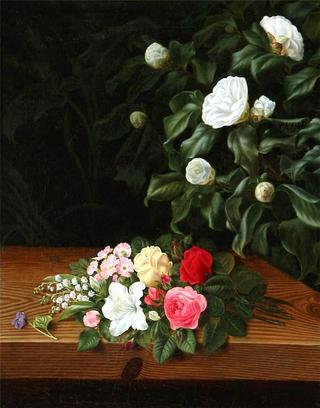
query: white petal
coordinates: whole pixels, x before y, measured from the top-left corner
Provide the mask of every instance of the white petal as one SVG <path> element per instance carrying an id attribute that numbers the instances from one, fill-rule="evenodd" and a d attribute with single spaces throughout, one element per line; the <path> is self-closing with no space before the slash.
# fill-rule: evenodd
<path id="1" fill-rule="evenodd" d="M 134 299 L 134 303 L 137 299 L 138 301 L 143 295 L 143 291 L 145 288 L 146 287 L 144 283 L 140 281 L 132 284 L 129 289 L 129 293 Z"/>
<path id="2" fill-rule="evenodd" d="M 112 298 L 123 297 L 128 296 L 128 288 L 118 282 L 112 282 L 110 285 L 108 290 L 109 294 Z"/>
<path id="3" fill-rule="evenodd" d="M 111 322 L 109 330 L 110 330 L 110 334 L 113 336 L 119 336 L 125 332 L 131 327 L 134 316 L 133 312 L 125 315 L 122 319 L 114 320 Z"/>
<path id="4" fill-rule="evenodd" d="M 146 321 L 146 317 L 142 309 L 140 308 L 138 308 L 133 318 L 132 325 L 133 329 L 142 330 L 146 330 L 148 327 L 148 325 Z"/>

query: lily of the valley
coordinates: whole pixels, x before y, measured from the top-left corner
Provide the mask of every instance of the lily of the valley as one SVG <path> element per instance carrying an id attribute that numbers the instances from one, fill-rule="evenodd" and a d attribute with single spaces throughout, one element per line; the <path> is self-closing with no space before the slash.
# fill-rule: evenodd
<path id="1" fill-rule="evenodd" d="M 248 102 L 248 88 L 245 78 L 234 76 L 228 76 L 228 77 L 221 79 L 215 86 L 210 94 L 205 97 L 202 109 L 202 118 L 204 123 L 214 128 L 220 128 L 238 123 L 247 119 L 249 107 Z"/>
<path id="2" fill-rule="evenodd" d="M 120 283 L 116 282 L 112 282 L 109 287 L 109 296 L 105 299 L 105 303 L 102 308 L 102 312 L 105 318 L 111 320 L 110 329 L 110 334 L 113 336 L 119 336 L 125 332 L 131 327 L 137 330 L 146 330 L 148 326 L 145 315 L 141 307 L 141 299 L 146 285 L 142 282 L 135 282 L 128 288 Z"/>

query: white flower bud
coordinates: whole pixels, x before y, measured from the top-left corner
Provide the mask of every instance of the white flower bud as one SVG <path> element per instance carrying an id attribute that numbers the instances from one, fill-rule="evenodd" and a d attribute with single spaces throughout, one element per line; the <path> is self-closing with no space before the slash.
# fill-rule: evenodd
<path id="1" fill-rule="evenodd" d="M 61 308 L 57 306 L 54 308 L 54 312 L 56 313 L 60 312 Z"/>
<path id="2" fill-rule="evenodd" d="M 145 60 L 148 65 L 155 69 L 161 69 L 165 67 L 170 59 L 170 55 L 169 50 L 165 47 L 158 43 L 155 42 L 148 46 L 145 52 Z"/>
<path id="3" fill-rule="evenodd" d="M 61 305 L 62 308 L 65 309 L 69 306 L 67 302 L 63 302 Z"/>
<path id="4" fill-rule="evenodd" d="M 72 278 L 72 282 L 71 280 L 72 284 L 72 285 L 76 286 L 78 283 L 78 281 L 76 277 Z"/>
<path id="5" fill-rule="evenodd" d="M 82 289 L 80 284 L 78 284 L 75 286 L 75 290 L 77 291 L 81 291 L 81 289 Z"/>
<path id="6" fill-rule="evenodd" d="M 276 104 L 273 100 L 272 102 L 267 96 L 262 95 L 254 102 L 254 106 L 252 107 L 250 112 L 253 119 L 259 120 L 270 117 L 273 114 Z"/>
<path id="7" fill-rule="evenodd" d="M 76 301 L 82 301 L 82 295 L 78 294 L 76 299 L 78 300 Z"/>
<path id="8" fill-rule="evenodd" d="M 84 283 L 88 283 L 88 278 L 84 276 L 81 277 L 81 282 Z"/>
<path id="9" fill-rule="evenodd" d="M 148 315 L 149 319 L 153 321 L 157 321 L 160 320 L 160 316 L 159 316 L 158 312 L 153 310 L 154 311 L 149 311 Z"/>
<path id="10" fill-rule="evenodd" d="M 83 296 L 82 297 L 82 301 L 88 301 L 89 299 L 89 297 L 85 295 Z"/>
<path id="11" fill-rule="evenodd" d="M 88 290 L 88 284 L 83 284 L 82 287 L 83 290 L 86 291 Z"/>
<path id="12" fill-rule="evenodd" d="M 61 282 L 62 280 L 62 279 L 61 275 L 57 274 L 59 275 L 55 275 L 55 281 L 57 282 Z"/>
<path id="13" fill-rule="evenodd" d="M 71 295 L 67 294 L 65 295 L 64 296 L 64 301 L 68 302 L 70 300 L 70 296 Z"/>
<path id="14" fill-rule="evenodd" d="M 56 298 L 56 302 L 57 304 L 61 304 L 63 301 L 63 297 L 59 296 L 60 297 Z"/>
<path id="15" fill-rule="evenodd" d="M 207 161 L 201 158 L 195 158 L 189 162 L 186 168 L 186 178 L 189 183 L 196 185 L 202 185 L 213 184 L 215 180 L 216 172 Z"/>
<path id="16" fill-rule="evenodd" d="M 145 125 L 148 119 L 148 117 L 144 112 L 140 111 L 135 111 L 130 114 L 130 121 L 134 128 L 143 128 Z"/>
<path id="17" fill-rule="evenodd" d="M 287 56 L 292 59 L 296 61 L 302 61 L 304 53 L 304 48 L 303 37 L 294 25 L 286 18 L 282 16 L 271 16 L 273 17 L 264 16 L 260 23 L 260 24 L 267 34 L 269 38 L 270 42 L 270 47 L 272 52 L 283 56 Z"/>
<path id="18" fill-rule="evenodd" d="M 69 293 L 70 299 L 75 299 L 77 295 L 76 295 L 75 291 L 72 291 Z"/>
<path id="19" fill-rule="evenodd" d="M 63 285 L 62 283 L 58 283 L 56 287 L 57 291 L 58 291 L 62 290 L 64 286 Z"/>
<path id="20" fill-rule="evenodd" d="M 67 279 L 63 279 L 62 283 L 64 287 L 68 287 L 70 285 L 70 281 Z"/>
<path id="21" fill-rule="evenodd" d="M 95 292 L 91 290 L 88 292 L 88 294 L 89 298 L 93 297 L 95 294 Z"/>
<path id="22" fill-rule="evenodd" d="M 260 182 L 256 187 L 255 191 L 255 195 L 256 199 L 260 202 L 267 203 L 271 202 L 274 196 L 275 190 L 273 184 L 272 184 L 268 182 Z"/>

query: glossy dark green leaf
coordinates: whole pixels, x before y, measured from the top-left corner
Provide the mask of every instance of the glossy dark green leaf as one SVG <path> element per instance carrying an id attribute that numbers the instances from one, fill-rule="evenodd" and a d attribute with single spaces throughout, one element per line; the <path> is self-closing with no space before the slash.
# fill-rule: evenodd
<path id="1" fill-rule="evenodd" d="M 154 358 L 159 364 L 163 364 L 166 361 L 173 355 L 177 348 L 177 344 L 175 339 L 176 338 L 172 336 L 168 337 L 160 336 L 154 339 L 153 354 Z"/>
<path id="2" fill-rule="evenodd" d="M 195 50 L 193 42 L 182 44 L 179 42 L 175 40 L 174 40 L 170 42 L 169 47 L 170 54 L 172 59 L 174 63 L 181 67 L 186 68 L 191 59 L 195 54 Z"/>
<path id="3" fill-rule="evenodd" d="M 320 144 L 320 118 L 315 118 L 310 121 L 310 122 L 305 128 L 299 131 L 298 136 L 298 145 L 301 145 L 310 139 L 315 141 L 318 144 Z"/>
<path id="4" fill-rule="evenodd" d="M 234 162 L 246 170 L 251 177 L 257 175 L 259 164 L 258 158 L 257 139 L 255 129 L 247 123 L 245 123 L 230 132 L 228 138 L 228 147 L 235 157 Z"/>
<path id="5" fill-rule="evenodd" d="M 186 353 L 193 354 L 195 353 L 196 349 L 196 344 L 197 344 L 195 335 L 193 330 L 186 329 L 181 332 L 176 336 L 176 340 L 177 346 L 180 350 Z"/>
<path id="6" fill-rule="evenodd" d="M 219 192 L 214 192 L 211 199 L 205 203 L 201 204 L 201 212 L 204 217 L 208 222 L 209 228 L 217 231 L 221 231 L 225 229 L 225 222 L 226 222 L 224 206 L 224 200 L 222 196 Z"/>
<path id="7" fill-rule="evenodd" d="M 89 310 L 90 309 L 94 309 L 96 306 L 94 302 L 88 301 L 81 301 L 71 305 L 63 311 L 59 318 L 60 321 L 63 320 L 67 319 L 71 317 L 75 314 L 81 311 Z"/>
<path id="8" fill-rule="evenodd" d="M 193 58 L 192 60 L 192 64 L 195 77 L 197 81 L 201 84 L 209 86 L 213 84 L 213 81 L 217 67 L 216 63 L 199 59 L 200 58 Z"/>
<path id="9" fill-rule="evenodd" d="M 216 296 L 208 296 L 207 299 L 207 311 L 211 317 L 219 317 L 223 315 L 225 311 L 225 306 L 224 302 L 220 297 Z"/>
<path id="10" fill-rule="evenodd" d="M 241 73 L 249 68 L 253 59 L 254 58 L 264 53 L 263 52 L 263 51 L 257 47 L 250 44 L 249 44 L 239 51 L 236 52 L 232 55 L 231 70 L 236 73 Z"/>
<path id="11" fill-rule="evenodd" d="M 270 228 L 275 224 L 271 222 L 267 222 L 258 226 L 255 231 L 252 240 L 251 248 L 254 252 L 259 254 L 262 256 L 266 257 L 269 255 L 270 251 L 270 246 L 268 240 L 268 232 Z"/>
<path id="12" fill-rule="evenodd" d="M 248 270 L 243 267 L 239 267 L 238 269 L 234 271 L 232 276 L 238 290 L 241 294 L 248 294 L 258 285 L 263 283 L 263 280 L 261 276 L 257 273 L 250 270 Z"/>
<path id="13" fill-rule="evenodd" d="M 206 323 L 203 328 L 203 345 L 206 351 L 209 352 L 213 352 L 217 350 L 226 343 L 228 335 L 227 334 L 223 327 L 219 324 L 219 320 L 215 321 L 211 321 Z"/>
<path id="14" fill-rule="evenodd" d="M 284 84 L 284 90 L 288 101 L 306 96 L 312 92 L 315 85 L 317 81 L 320 77 L 320 70 L 314 67 L 307 67 L 295 74 L 290 75 L 285 77 Z"/>
<path id="15" fill-rule="evenodd" d="M 164 118 L 164 127 L 166 136 L 168 141 L 175 139 L 178 136 L 186 129 L 188 125 L 192 115 L 199 116 L 200 114 L 200 109 L 195 103 L 189 103 L 183 107 L 180 111 Z"/>
<path id="16" fill-rule="evenodd" d="M 131 245 L 133 256 L 134 256 L 139 253 L 142 249 L 143 248 L 150 245 L 149 241 L 146 238 L 138 236 L 139 237 L 134 237 L 131 241 L 130 245 Z"/>
<path id="17" fill-rule="evenodd" d="M 150 181 L 146 197 L 144 201 L 147 207 L 149 200 L 158 201 L 170 201 L 181 194 L 183 192 L 185 185 L 185 180 L 180 174 L 176 173 L 170 173 L 162 175 L 153 175 Z"/>
<path id="18" fill-rule="evenodd" d="M 186 158 L 192 158 L 201 156 L 205 155 L 210 152 L 212 148 L 218 141 L 220 132 L 218 130 L 208 126 L 201 122 L 195 129 L 191 137 L 182 142 L 180 150 L 182 156 Z"/>
<path id="19" fill-rule="evenodd" d="M 214 270 L 216 274 L 221 275 L 229 275 L 233 269 L 235 265 L 235 259 L 233 255 L 231 253 L 227 252 L 219 252 L 215 254 L 214 259 Z"/>
<path id="20" fill-rule="evenodd" d="M 83 330 L 80 335 L 79 340 L 77 351 L 82 352 L 87 351 L 91 349 L 93 349 L 97 347 L 100 341 L 100 337 L 98 332 L 95 330 L 91 328 L 86 328 L 88 329 Z"/>
<path id="21" fill-rule="evenodd" d="M 247 333 L 246 322 L 238 316 L 235 315 L 228 312 L 227 311 L 222 318 L 221 323 L 222 326 L 230 336 L 244 337 Z"/>
<path id="22" fill-rule="evenodd" d="M 291 199 L 291 203 L 299 219 L 307 225 L 318 228 L 320 227 L 320 198 L 310 193 L 295 185 L 284 184 L 278 187 L 278 191 L 283 191 L 287 193 Z"/>
<path id="23" fill-rule="evenodd" d="M 232 245 L 233 250 L 238 254 L 244 258 L 244 254 L 243 252 L 245 247 L 251 242 L 256 226 L 260 219 L 264 211 L 265 207 L 259 203 L 255 203 L 249 206 L 242 217 L 238 234 L 235 236 Z"/>

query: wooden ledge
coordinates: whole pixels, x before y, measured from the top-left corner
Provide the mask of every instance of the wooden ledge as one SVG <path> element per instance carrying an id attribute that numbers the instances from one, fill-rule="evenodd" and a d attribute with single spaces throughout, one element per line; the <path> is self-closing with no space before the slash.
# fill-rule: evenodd
<path id="1" fill-rule="evenodd" d="M 275 326 L 254 320 L 250 322 L 247 338 L 230 337 L 228 346 L 223 350 L 210 355 L 200 350 L 193 356 L 179 355 L 160 367 L 148 351 L 139 349 L 126 352 L 122 344 L 103 343 L 99 349 L 84 353 L 77 353 L 76 348 L 79 334 L 82 329 L 80 325 L 71 321 L 60 322 L 53 332 L 59 339 L 58 343 L 46 338 L 28 326 L 21 330 L 15 330 L 10 323 L 17 311 L 25 311 L 31 320 L 35 315 L 47 313 L 48 306 L 40 306 L 38 300 L 32 293 L 34 287 L 38 285 L 45 276 L 54 274 L 67 272 L 69 263 L 81 257 L 92 257 L 97 251 L 92 248 L 43 248 L 7 247 L 2 250 L 1 263 L 1 302 L 0 313 L 1 377 L 10 379 L 25 378 L 105 379 L 114 380 L 122 379 L 155 380 L 226 380 L 231 379 L 320 381 L 320 294 L 294 280 L 257 257 L 250 257 L 243 262 L 247 267 L 260 273 L 269 285 L 268 295 L 288 301 L 289 305 L 285 307 L 294 320 L 288 321 L 285 326 Z"/>

